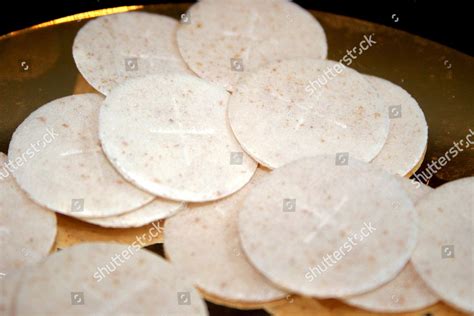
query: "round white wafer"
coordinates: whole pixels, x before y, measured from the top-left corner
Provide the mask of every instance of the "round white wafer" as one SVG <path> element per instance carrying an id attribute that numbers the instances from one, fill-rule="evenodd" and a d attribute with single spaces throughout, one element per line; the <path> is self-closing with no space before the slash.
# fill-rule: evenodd
<path id="1" fill-rule="evenodd" d="M 308 57 L 322 59 L 327 57 L 327 45 L 325 33 L 318 21 L 308 12 L 292 2 L 276 0 L 232 0 L 228 1 L 202 1 L 194 4 L 182 18 L 177 34 L 179 50 L 189 67 L 202 78 L 218 84 L 232 91 L 241 75 L 253 70 L 262 65 L 279 60 L 298 57 Z"/>
<path id="2" fill-rule="evenodd" d="M 431 291 L 420 277 L 414 268 L 411 262 L 408 262 L 404 269 L 397 275 L 397 277 L 388 283 L 370 292 L 344 299 L 346 303 L 368 310 L 375 312 L 405 312 L 418 310 L 434 304 L 438 301 L 438 297 Z M 417 187 L 412 181 L 404 178 L 397 178 L 415 205 L 422 196 L 434 190 L 429 187 L 421 184 Z"/>
<path id="3" fill-rule="evenodd" d="M 415 168 L 424 155 L 428 139 L 428 127 L 423 112 L 415 99 L 407 92 L 402 88 L 384 79 L 366 75 L 365 77 L 375 88 L 383 100 L 390 118 L 390 123 L 389 134 L 386 142 L 379 154 L 375 157 L 372 163 L 384 169 L 390 173 L 402 176 L 406 175 Z"/>
<path id="4" fill-rule="evenodd" d="M 231 194 L 245 185 L 251 178 L 256 168 L 256 163 L 244 153 L 226 123 L 226 106 L 228 99 L 228 92 L 194 76 L 182 76 L 178 75 L 160 76 L 156 75 L 131 80 L 117 88 L 106 98 L 100 114 L 100 137 L 105 153 L 118 170 L 128 179 L 140 187 L 159 196 L 175 200 L 199 202 L 218 199 Z"/>
<path id="5" fill-rule="evenodd" d="M 190 205 L 186 210 L 167 220 L 165 224 L 165 237 L 164 246 L 167 257 L 193 280 L 195 285 L 209 294 L 225 300 L 247 303 L 266 302 L 275 300 L 285 297 L 285 293 L 275 287 L 256 270 L 249 263 L 240 247 L 237 219 L 242 200 L 261 178 L 270 173 L 258 168 L 254 177 L 243 189 L 229 197 L 211 203 Z"/>
<path id="6" fill-rule="evenodd" d="M 99 243 L 87 243 L 62 250 L 49 257 L 47 261 L 25 273 L 17 297 L 16 310 L 19 315 L 93 315 L 207 315 L 206 305 L 186 277 L 179 274 L 175 268 L 160 257 L 146 250 L 138 250 L 131 246 L 127 247 L 123 245 Z"/>
<path id="7" fill-rule="evenodd" d="M 8 170 L 6 165 L 7 159 L 3 153 L 0 153 L 0 167 L 2 174 L 0 184 L 0 241 L 1 245 L 0 268 L 0 273 L 5 273 L 11 270 L 17 269 L 27 265 L 33 264 L 38 262 L 47 256 L 54 242 L 56 234 L 56 217 L 54 213 L 39 206 L 31 201 L 17 185 L 12 176 L 8 174 L 3 178 L 4 170 Z"/>
<path id="8" fill-rule="evenodd" d="M 242 79 L 230 100 L 228 112 L 230 124 L 236 137 L 246 152 L 259 162 L 270 168 L 276 168 L 299 158 L 321 154 L 349 153 L 350 156 L 367 162 L 375 157 L 383 147 L 388 134 L 389 121 L 386 109 L 374 89 L 365 78 L 354 70 L 332 61 L 308 59 L 295 59 L 275 63 L 264 67 Z M 319 89 L 313 91 L 309 82 L 323 78 L 329 69 L 336 75 Z M 333 69 L 341 69 L 340 74 Z"/>
<path id="9" fill-rule="evenodd" d="M 148 204 L 136 210 L 120 215 L 109 217 L 83 219 L 87 222 L 97 225 L 110 228 L 119 228 L 140 227 L 155 221 L 169 217 L 180 211 L 185 207 L 185 203 L 178 202 L 157 198 Z"/>
<path id="10" fill-rule="evenodd" d="M 447 303 L 455 307 L 470 313 L 474 313 L 474 266 L 473 262 L 474 250 L 474 218 L 473 214 L 474 210 L 474 177 L 469 177 L 444 184 L 421 199 L 416 206 L 418 211 L 420 228 L 417 246 L 412 258 L 414 267 L 429 287 Z"/>
<path id="11" fill-rule="evenodd" d="M 140 207 L 153 200 L 153 196 L 140 190 L 127 182 L 117 172 L 109 162 L 102 151 L 98 137 L 98 121 L 99 111 L 103 98 L 96 94 L 83 94 L 65 97 L 50 102 L 33 112 L 16 130 L 11 141 L 9 151 L 9 158 L 13 161 L 18 161 L 17 168 L 13 174 L 21 188 L 37 203 L 55 211 L 72 216 L 81 217 L 101 217 L 117 215 Z"/>
<path id="12" fill-rule="evenodd" d="M 176 41 L 177 21 L 169 17 L 156 14 L 141 12 L 130 12 L 100 17 L 89 22 L 78 32 L 73 45 L 73 54 L 76 65 L 83 76 L 91 85 L 103 94 L 107 94 L 118 85 L 131 78 L 152 74 L 165 73 L 191 73 L 182 59 L 178 50 Z"/>
<path id="13" fill-rule="evenodd" d="M 416 242 L 416 215 L 413 204 L 398 182 L 387 173 L 368 164 L 351 159 L 344 165 L 336 165 L 335 156 L 320 156 L 296 161 L 274 171 L 252 190 L 245 200 L 239 216 L 239 231 L 243 249 L 256 268 L 277 285 L 299 294 L 324 298 L 354 295 L 370 291 L 392 279 L 400 272 L 409 259 Z"/>

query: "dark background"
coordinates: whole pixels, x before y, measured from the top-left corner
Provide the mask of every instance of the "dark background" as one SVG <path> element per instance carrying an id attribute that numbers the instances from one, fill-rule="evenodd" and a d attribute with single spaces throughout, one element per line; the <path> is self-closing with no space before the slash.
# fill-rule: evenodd
<path id="1" fill-rule="evenodd" d="M 396 1 L 392 0 L 375 1 L 325 0 L 302 1 L 294 0 L 299 4 L 308 9 L 314 9 L 349 16 L 382 24 L 407 31 L 435 41 L 473 56 L 473 51 L 471 42 L 473 26 L 470 1 L 446 1 L 400 0 Z M 179 2 L 193 2 L 191 1 L 108 0 L 73 0 L 50 2 L 34 1 L 10 1 L 7 6 L 4 2 L 0 11 L 0 34 L 4 34 L 43 22 L 73 14 L 104 8 L 128 5 Z"/>

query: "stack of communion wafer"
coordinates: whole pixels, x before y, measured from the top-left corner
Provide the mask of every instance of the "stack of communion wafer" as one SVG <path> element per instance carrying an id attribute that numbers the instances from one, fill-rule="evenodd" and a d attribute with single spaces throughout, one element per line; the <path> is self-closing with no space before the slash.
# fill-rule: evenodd
<path id="1" fill-rule="evenodd" d="M 473 228 L 473 201 L 474 177 L 453 181 L 434 190 L 408 178 L 422 162 L 427 144 L 427 124 L 419 104 L 404 89 L 386 80 L 363 74 L 326 58 L 328 49 L 324 31 L 314 17 L 296 4 L 282 0 L 200 0 L 179 21 L 156 14 L 133 12 L 101 17 L 88 22 L 76 35 L 72 51 L 79 72 L 97 92 L 63 97 L 41 106 L 18 127 L 12 138 L 7 156 L 0 156 L 5 176 L 0 179 L 0 237 L 2 242 L 0 311 L 5 315 L 208 315 L 203 297 L 215 303 L 242 309 L 263 308 L 276 315 L 327 315 L 417 312 L 436 304 L 438 312 L 474 313 Z M 142 226 L 165 219 L 164 238 L 166 260 L 144 249 L 140 241 L 127 245 L 112 242 L 85 242 L 50 255 L 57 229 L 55 212 L 103 227 L 119 229 Z M 328 299 L 338 299 L 340 308 L 333 312 Z M 47 134 L 51 137 L 37 150 L 33 146 Z"/>

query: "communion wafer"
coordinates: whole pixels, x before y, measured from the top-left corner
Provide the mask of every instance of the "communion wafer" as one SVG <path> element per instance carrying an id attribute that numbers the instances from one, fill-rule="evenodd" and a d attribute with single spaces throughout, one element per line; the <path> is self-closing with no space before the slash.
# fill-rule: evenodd
<path id="1" fill-rule="evenodd" d="M 107 94 L 116 86 L 131 78 L 152 74 L 163 73 L 191 73 L 182 59 L 178 50 L 176 40 L 177 21 L 166 16 L 142 12 L 129 12 L 100 17 L 89 22 L 80 29 L 74 41 L 73 48 L 73 57 L 80 72 L 89 83 L 103 94 Z"/>
<path id="2" fill-rule="evenodd" d="M 165 237 L 164 246 L 167 257 L 194 281 L 195 285 L 207 293 L 224 300 L 242 303 L 249 303 L 266 302 L 280 299 L 286 296 L 285 292 L 276 288 L 257 271 L 247 260 L 240 246 L 237 223 L 238 212 L 243 199 L 259 180 L 269 172 L 258 168 L 254 177 L 243 189 L 227 198 L 210 203 L 202 204 L 190 204 L 186 210 L 167 220 L 165 224 Z"/>
<path id="3" fill-rule="evenodd" d="M 6 169 L 7 157 L 2 153 L 0 153 L 0 168 L 2 172 L 0 184 L 0 239 L 1 245 L 0 268 L 0 273 L 6 273 L 27 265 L 35 264 L 47 256 L 54 242 L 56 234 L 56 217 L 54 213 L 41 207 L 30 200 L 23 191 L 19 188 L 11 175 L 3 176 Z"/>
<path id="4" fill-rule="evenodd" d="M 364 293 L 378 287 L 392 279 L 399 273 L 408 261 L 415 245 L 417 229 L 413 203 L 397 181 L 387 173 L 366 163 L 351 158 L 342 165 L 332 156 L 320 156 L 298 160 L 275 170 L 251 191 L 244 202 L 239 215 L 239 231 L 243 250 L 253 265 L 264 275 L 277 285 L 299 294 L 323 298 L 341 297 Z"/>
<path id="5" fill-rule="evenodd" d="M 16 162 L 18 167 L 13 173 L 20 187 L 36 202 L 41 205 L 60 213 L 78 217 L 100 217 L 118 215 L 138 208 L 150 202 L 155 197 L 142 191 L 130 184 L 116 171 L 103 154 L 98 137 L 98 121 L 99 111 L 103 98 L 96 94 L 84 94 L 65 97 L 52 101 L 41 107 L 28 116 L 16 130 L 13 135 L 9 150 L 9 159 Z"/>
<path id="6" fill-rule="evenodd" d="M 278 62 L 264 67 L 244 77 L 231 97 L 229 102 L 228 116 L 231 127 L 236 137 L 247 153 L 260 163 L 270 168 L 276 168 L 299 158 L 321 154 L 350 153 L 351 157 L 366 161 L 373 159 L 383 147 L 388 134 L 389 121 L 385 106 L 375 90 L 364 77 L 354 70 L 332 61 L 309 59 L 295 59 Z M 325 79 L 327 83 L 318 88 L 314 89 L 309 82 Z M 328 71 L 332 71 L 335 77 L 327 78 Z"/>
<path id="7" fill-rule="evenodd" d="M 242 1 L 232 0 L 230 1 L 201 1 L 193 5 L 182 18 L 177 34 L 178 45 L 183 58 L 191 69 L 201 77 L 232 91 L 242 74 L 249 72 L 265 64 L 284 59 L 299 57 L 310 57 L 320 59 L 327 58 L 327 43 L 324 31 L 318 22 L 311 14 L 294 3 L 287 1 L 261 0 L 257 1 L 247 0 Z"/>
<path id="8" fill-rule="evenodd" d="M 178 202 L 157 198 L 148 204 L 136 210 L 120 215 L 108 217 L 83 219 L 87 222 L 104 227 L 115 228 L 140 227 L 155 221 L 169 217 L 183 209 L 185 207 L 185 203 Z"/>
<path id="9" fill-rule="evenodd" d="M 438 296 L 434 294 L 420 277 L 410 261 L 404 268 L 394 279 L 380 287 L 370 292 L 344 299 L 344 302 L 364 309 L 376 312 L 405 312 L 418 310 L 434 304 L 438 301 Z M 405 178 L 397 177 L 397 179 L 413 202 L 414 204 L 425 195 L 434 190 L 429 187 L 422 184 L 415 183 Z"/>
<path id="10" fill-rule="evenodd" d="M 413 172 L 419 161 L 423 158 L 427 144 L 428 128 L 423 112 L 415 99 L 407 92 L 402 88 L 384 79 L 366 75 L 365 77 L 375 88 L 383 100 L 389 114 L 390 122 L 389 134 L 386 142 L 381 151 L 374 159 L 372 163 L 384 169 L 393 174 L 404 176 L 411 172 Z"/>
<path id="11" fill-rule="evenodd" d="M 422 198 L 416 206 L 419 216 L 420 226 L 418 242 L 412 258 L 413 265 L 426 284 L 449 305 L 470 313 L 474 313 L 474 267 L 472 259 L 474 254 L 473 232 L 474 220 L 473 212 L 474 208 L 473 198 L 474 186 L 474 177 L 469 177 L 444 184 Z"/>
<path id="12" fill-rule="evenodd" d="M 88 315 L 92 314 L 109 315 L 149 315 L 153 314 L 164 315 L 207 315 L 207 310 L 204 302 L 186 278 L 182 275 L 171 265 L 160 257 L 146 250 L 141 250 L 116 244 L 95 243 L 87 243 L 63 250 L 49 257 L 45 262 L 25 273 L 17 296 L 16 309 L 19 315 L 39 314 L 44 315 Z"/>
<path id="13" fill-rule="evenodd" d="M 105 153 L 118 170 L 129 180 L 141 188 L 161 197 L 182 201 L 200 202 L 219 199 L 235 192 L 245 185 L 253 175 L 257 164 L 243 150 L 235 139 L 226 122 L 226 106 L 228 99 L 228 92 L 197 77 L 176 75 L 163 76 L 157 75 L 131 80 L 114 90 L 106 99 L 100 113 L 100 137 Z"/>

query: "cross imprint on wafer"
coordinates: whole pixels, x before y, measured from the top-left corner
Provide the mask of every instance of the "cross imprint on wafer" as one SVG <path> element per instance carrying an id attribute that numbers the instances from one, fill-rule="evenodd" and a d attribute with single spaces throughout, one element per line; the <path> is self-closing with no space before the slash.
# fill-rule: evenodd
<path id="1" fill-rule="evenodd" d="M 181 305 L 190 305 L 191 303 L 191 301 L 190 292 L 178 292 L 177 294 L 178 300 L 178 304 Z"/>
<path id="2" fill-rule="evenodd" d="M 94 156 L 97 157 L 102 154 L 102 148 L 101 150 L 100 145 L 98 145 L 95 149 L 83 150 L 84 149 L 72 150 L 61 153 L 60 156 L 65 157 L 76 155 L 81 155 L 85 154 L 94 153 Z M 94 161 L 100 176 L 100 180 L 104 180 L 104 176 L 103 171 L 101 166 L 98 162 L 98 159 L 94 159 Z M 87 132 L 93 137 L 90 131 Z"/>
<path id="3" fill-rule="evenodd" d="M 249 27 L 246 31 L 241 33 L 233 32 L 224 32 L 225 36 L 232 37 L 237 37 L 246 39 L 249 44 L 244 50 L 244 58 L 231 58 L 230 61 L 232 71 L 236 71 L 240 72 L 244 71 L 244 67 L 243 60 L 247 60 L 249 59 L 252 48 L 254 42 L 258 41 L 260 40 L 253 35 L 255 29 L 256 23 L 259 18 L 259 16 L 252 11 L 251 14 L 251 20 L 249 23 Z"/>
<path id="4" fill-rule="evenodd" d="M 203 129 L 199 130 L 194 128 L 192 129 L 184 129 L 181 122 L 181 114 L 177 103 L 175 98 L 173 98 L 173 109 L 174 113 L 179 129 L 154 129 L 150 130 L 151 133 L 155 133 L 165 135 L 179 135 L 181 140 L 181 145 L 183 156 L 185 160 L 187 166 L 191 165 L 188 148 L 185 145 L 185 136 L 189 135 L 194 136 L 207 136 L 215 134 L 215 129 Z"/>
<path id="5" fill-rule="evenodd" d="M 337 224 L 334 220 L 335 215 L 341 210 L 342 206 L 346 203 L 348 199 L 345 195 L 338 204 L 334 207 L 334 211 L 332 212 L 325 212 L 323 216 L 320 212 L 315 212 L 314 215 L 316 215 L 320 221 L 317 227 L 317 229 L 311 232 L 307 235 L 303 241 L 305 242 L 303 243 L 308 243 L 312 241 L 316 235 L 319 230 L 328 223 L 330 222 L 334 222 Z"/>
<path id="6" fill-rule="evenodd" d="M 304 125 L 305 119 L 309 113 L 327 121 L 329 121 L 335 125 L 343 129 L 347 129 L 347 125 L 339 121 L 330 118 L 322 114 L 318 111 L 314 107 L 313 103 L 309 103 L 308 105 L 297 103 L 295 104 L 294 101 L 282 96 L 275 93 L 271 90 L 270 95 L 275 98 L 283 101 L 289 104 L 294 105 L 290 109 L 286 114 L 288 116 L 292 111 L 293 113 L 294 106 L 303 112 L 297 117 L 297 123 L 295 126 L 295 130 L 299 130 L 300 127 Z M 322 93 L 318 91 L 317 97 L 318 101 Z"/>

